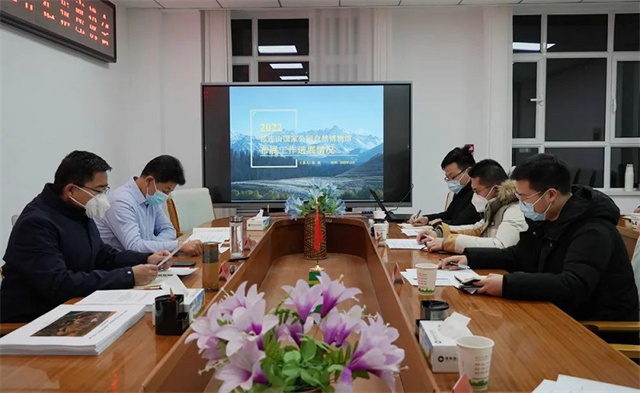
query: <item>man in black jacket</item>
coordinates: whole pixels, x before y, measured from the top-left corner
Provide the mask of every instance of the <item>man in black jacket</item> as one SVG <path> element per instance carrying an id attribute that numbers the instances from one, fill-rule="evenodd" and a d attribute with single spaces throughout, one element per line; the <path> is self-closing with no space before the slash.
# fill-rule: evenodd
<path id="1" fill-rule="evenodd" d="M 413 216 L 409 222 L 417 226 L 424 225 L 441 221 L 450 225 L 462 225 L 473 224 L 481 220 L 481 217 L 471 202 L 474 193 L 471 187 L 470 178 L 468 174 L 468 169 L 474 165 L 475 161 L 470 151 L 470 146 L 466 145 L 462 148 L 455 148 L 446 155 L 441 164 L 449 190 L 453 193 L 453 197 L 450 203 L 444 212 L 429 214 L 422 217 Z"/>
<path id="2" fill-rule="evenodd" d="M 530 158 L 517 167 L 513 173 L 521 208 L 528 220 L 529 230 L 521 233 L 520 242 L 515 246 L 505 249 L 467 249 L 465 255 L 446 258 L 441 261 L 441 267 L 451 267 L 450 263 L 467 264 L 475 269 L 506 269 L 510 274 L 502 275 L 491 274 L 476 284 L 480 286 L 479 293 L 519 300 L 535 300 L 552 302 L 577 320 L 638 320 L 638 296 L 632 268 L 622 239 L 616 228 L 620 210 L 609 197 L 602 193 L 585 186 L 570 186 L 570 171 L 565 163 L 548 154 L 539 154 Z"/>
<path id="3" fill-rule="evenodd" d="M 107 173 L 111 168 L 102 158 L 90 152 L 74 151 L 65 157 L 56 171 L 54 184 L 46 184 L 41 194 L 26 206 L 12 229 L 4 259 L 3 273 L 4 279 L 0 288 L 0 322 L 28 322 L 72 298 L 86 296 L 98 289 L 123 289 L 146 284 L 157 276 L 157 265 L 169 252 L 163 251 L 153 254 L 128 251 L 119 252 L 102 242 L 96 226 L 91 218 L 102 216 L 109 207 L 105 194 L 108 190 Z"/>

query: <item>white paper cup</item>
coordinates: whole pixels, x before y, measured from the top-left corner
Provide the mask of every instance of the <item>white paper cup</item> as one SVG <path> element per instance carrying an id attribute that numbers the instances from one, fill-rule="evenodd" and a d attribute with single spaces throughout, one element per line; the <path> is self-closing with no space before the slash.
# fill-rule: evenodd
<path id="1" fill-rule="evenodd" d="M 432 294 L 435 292 L 437 272 L 438 266 L 432 263 L 420 263 L 415 265 L 417 270 L 418 288 L 419 292 L 426 294 Z"/>
<path id="2" fill-rule="evenodd" d="M 463 373 L 467 374 L 470 383 L 473 390 L 486 390 L 488 386 L 492 352 L 494 345 L 494 341 L 486 337 L 478 336 L 468 336 L 466 337 L 461 337 L 456 340 L 457 348 L 459 373 L 462 375 Z"/>
<path id="3" fill-rule="evenodd" d="M 378 239 L 381 244 L 386 244 L 387 239 L 388 235 L 388 225 L 384 223 L 376 223 L 378 224 L 374 224 L 374 231 L 376 239 Z"/>

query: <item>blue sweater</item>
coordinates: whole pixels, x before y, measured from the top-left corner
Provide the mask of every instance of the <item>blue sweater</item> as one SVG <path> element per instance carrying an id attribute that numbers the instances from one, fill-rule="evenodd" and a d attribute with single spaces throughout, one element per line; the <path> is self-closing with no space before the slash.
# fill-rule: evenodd
<path id="1" fill-rule="evenodd" d="M 145 263 L 149 254 L 130 251 L 119 252 L 102 242 L 94 222 L 87 218 L 83 209 L 63 201 L 55 191 L 52 184 L 47 184 L 40 195 L 27 205 L 19 217 L 11 233 L 4 259 L 6 263 L 2 268 L 4 277 L 0 290 L 0 322 L 26 322 L 32 320 L 74 297 L 84 297 L 98 289 L 122 289 L 134 287 L 134 279 L 131 266 Z"/>

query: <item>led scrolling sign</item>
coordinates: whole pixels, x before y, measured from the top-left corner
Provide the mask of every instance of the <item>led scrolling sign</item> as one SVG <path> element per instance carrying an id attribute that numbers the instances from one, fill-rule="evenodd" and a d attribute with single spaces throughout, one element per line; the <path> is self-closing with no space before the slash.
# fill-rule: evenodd
<path id="1" fill-rule="evenodd" d="M 115 4 L 105 0 L 0 0 L 0 21 L 79 51 L 107 62 L 116 62 L 115 13 Z"/>

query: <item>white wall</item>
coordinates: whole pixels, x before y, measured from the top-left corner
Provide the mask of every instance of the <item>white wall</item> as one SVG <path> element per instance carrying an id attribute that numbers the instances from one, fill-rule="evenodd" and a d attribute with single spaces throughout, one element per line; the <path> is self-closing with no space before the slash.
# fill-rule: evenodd
<path id="1" fill-rule="evenodd" d="M 200 84 L 202 80 L 202 55 L 201 22 L 199 11 L 138 10 L 129 10 L 128 17 L 129 25 L 130 71 L 126 85 L 123 89 L 123 99 L 127 104 L 127 124 L 122 131 L 121 157 L 117 171 L 122 173 L 123 179 L 139 174 L 148 161 L 160 154 L 170 154 L 180 159 L 184 167 L 187 183 L 184 187 L 198 187 L 202 185 L 201 146 Z"/>
<path id="2" fill-rule="evenodd" d="M 1 154 L 0 183 L 2 187 L 0 217 L 0 252 L 3 256 L 11 229 L 10 218 L 13 214 L 19 214 L 25 205 L 42 190 L 44 183 L 53 181 L 54 172 L 63 157 L 72 150 L 81 149 L 97 153 L 116 168 L 119 160 L 117 133 L 124 126 L 122 92 L 123 78 L 128 74 L 127 23 L 127 12 L 118 11 L 118 62 L 114 64 L 104 63 L 6 26 L 0 25 L 1 60 L 1 79 L 0 86 L 2 101 Z"/>
<path id="3" fill-rule="evenodd" d="M 408 80 L 413 82 L 413 154 L 414 210 L 422 209 L 423 213 L 442 212 L 447 191 L 440 164 L 446 153 L 454 147 L 470 143 L 475 143 L 476 158 L 485 158 L 488 153 L 488 132 L 483 125 L 484 73 L 484 36 L 483 9 L 479 7 L 461 7 L 457 8 L 413 8 L 392 11 L 391 42 L 388 57 L 388 80 Z"/>

